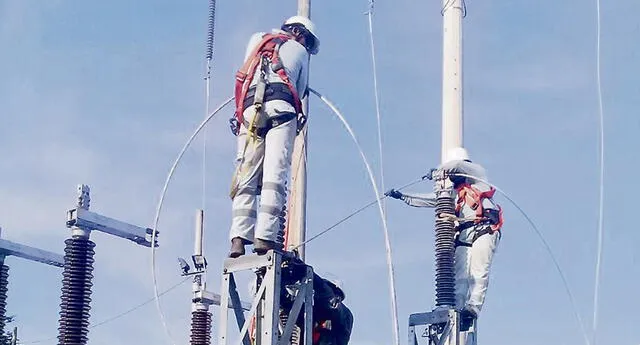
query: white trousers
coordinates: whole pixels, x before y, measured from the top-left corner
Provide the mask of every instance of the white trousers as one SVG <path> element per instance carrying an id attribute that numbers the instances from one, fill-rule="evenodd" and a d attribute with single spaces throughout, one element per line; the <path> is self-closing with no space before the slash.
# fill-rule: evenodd
<path id="1" fill-rule="evenodd" d="M 455 280 L 456 306 L 458 309 L 467 308 L 473 310 L 478 316 L 484 303 L 487 290 L 489 283 L 489 275 L 493 257 L 500 240 L 499 233 L 497 233 L 481 235 L 470 247 L 458 246 L 455 253 Z M 469 332 L 461 333 L 460 343 L 466 345 L 476 345 L 476 333 L 477 319 Z M 466 243 L 471 243 L 476 229 L 472 228 L 464 229 L 460 234 L 459 241 Z"/>
<path id="2" fill-rule="evenodd" d="M 269 130 L 264 138 L 257 137 L 253 138 L 246 127 L 242 124 L 237 140 L 236 172 L 237 192 L 232 203 L 232 224 L 230 232 L 230 238 L 240 237 L 250 242 L 254 242 L 254 237 L 264 240 L 276 241 L 278 232 L 284 224 L 283 211 L 286 201 L 286 186 L 289 176 L 291 165 L 293 146 L 297 128 L 296 118 Z M 252 106 L 244 112 L 245 120 L 251 123 L 255 114 Z M 272 117 L 281 115 L 270 106 L 266 112 L 267 116 Z M 259 206 L 257 194 L 261 194 Z"/>

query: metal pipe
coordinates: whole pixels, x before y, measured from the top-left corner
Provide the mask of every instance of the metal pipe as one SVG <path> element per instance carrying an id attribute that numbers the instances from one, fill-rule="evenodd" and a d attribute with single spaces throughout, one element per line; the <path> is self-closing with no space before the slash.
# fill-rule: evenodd
<path id="1" fill-rule="evenodd" d="M 442 158 L 443 164 L 446 159 L 446 154 L 451 147 L 463 147 L 463 101 L 462 54 L 462 26 L 463 8 L 464 0 L 443 0 L 443 73 L 442 96 L 442 114 L 443 118 L 442 127 Z"/>
<path id="2" fill-rule="evenodd" d="M 203 242 L 204 224 L 204 210 L 198 209 L 196 213 L 195 239 L 194 248 L 194 255 L 198 255 L 198 256 L 202 255 Z"/>

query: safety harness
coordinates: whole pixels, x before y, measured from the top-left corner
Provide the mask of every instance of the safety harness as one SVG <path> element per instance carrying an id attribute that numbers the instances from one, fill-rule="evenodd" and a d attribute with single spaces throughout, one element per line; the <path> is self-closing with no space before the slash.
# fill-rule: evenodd
<path id="1" fill-rule="evenodd" d="M 475 216 L 473 219 L 464 221 L 457 227 L 458 233 L 456 236 L 456 246 L 465 246 L 470 247 L 472 243 L 480 237 L 486 234 L 492 234 L 496 232 L 500 233 L 503 223 L 503 214 L 500 206 L 496 205 L 498 213 L 497 220 L 490 218 L 487 214 L 483 206 L 484 199 L 493 198 L 496 190 L 492 187 L 487 191 L 482 192 L 468 183 L 464 183 L 456 188 L 457 194 L 455 212 L 458 216 L 465 204 L 475 211 Z M 471 227 L 476 227 L 471 243 L 461 242 L 458 237 L 460 232 Z"/>
<path id="2" fill-rule="evenodd" d="M 261 137 L 265 136 L 268 130 L 296 118 L 298 122 L 298 133 L 307 121 L 303 114 L 301 100 L 293 83 L 287 75 L 279 55 L 279 50 L 282 44 L 294 38 L 286 33 L 268 33 L 263 35 L 262 39 L 249 56 L 251 56 L 236 73 L 235 94 L 236 111 L 235 116 L 230 119 L 232 134 L 238 135 L 241 123 L 251 131 Z M 261 120 L 257 119 L 265 103 L 272 100 L 283 100 L 294 106 L 296 114 L 287 113 Z M 243 116 L 243 111 L 251 106 L 255 106 L 256 114 L 253 123 L 248 123 Z M 266 78 L 268 66 L 281 78 L 282 83 L 268 83 Z M 258 68 L 260 68 L 260 78 L 255 86 L 251 86 L 253 79 Z"/>

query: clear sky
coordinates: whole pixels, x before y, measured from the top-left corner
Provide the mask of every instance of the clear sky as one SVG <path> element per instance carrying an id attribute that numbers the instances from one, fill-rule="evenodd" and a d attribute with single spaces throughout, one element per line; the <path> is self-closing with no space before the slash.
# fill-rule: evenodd
<path id="1" fill-rule="evenodd" d="M 177 152 L 204 115 L 204 73 L 207 1 L 71 1 L 0 0 L 0 224 L 3 238 L 62 253 L 69 232 L 64 225 L 66 211 L 75 205 L 77 183 L 88 183 L 92 189 L 92 211 L 144 226 L 151 226 L 162 183 Z M 464 36 L 465 145 L 474 159 L 487 167 L 490 179 L 514 198 L 538 224 L 563 268 L 586 323 L 591 324 L 597 221 L 598 123 L 595 75 L 595 1 L 539 1 L 469 1 Z M 638 167 L 640 142 L 639 94 L 640 2 L 633 0 L 603 1 L 603 77 L 606 141 L 606 217 L 599 338 L 601 344 L 640 344 L 638 327 L 640 259 L 640 238 L 635 219 L 640 188 L 632 172 Z M 376 4 L 375 23 L 383 122 L 385 182 L 387 188 L 408 183 L 438 163 L 440 152 L 442 18 L 438 1 L 379 0 Z M 482 344 L 583 344 L 560 280 L 547 253 L 519 213 L 503 197 L 496 198 L 505 208 L 504 236 L 495 260 L 489 292 L 479 325 Z M 367 0 L 316 1 L 312 10 L 322 42 L 320 54 L 312 58 L 311 86 L 325 93 L 344 112 L 377 171 L 379 165 L 366 11 Z M 371 208 L 307 247 L 309 264 L 344 280 L 348 303 L 355 315 L 353 345 L 380 345 L 392 343 L 383 235 L 376 209 Z M 312 99 L 309 142 L 308 234 L 315 234 L 374 198 L 357 151 L 339 123 L 320 102 Z M 434 301 L 432 212 L 393 201 L 386 203 L 397 276 L 401 339 L 405 343 L 408 314 L 432 309 Z M 150 250 L 94 232 L 92 239 L 97 242 L 91 321 L 94 325 L 151 297 Z M 246 41 L 253 32 L 268 30 L 295 12 L 296 1 L 220 0 L 218 6 L 211 103 L 215 106 L 231 95 L 235 72 L 241 63 Z M 192 254 L 195 209 L 201 207 L 202 142 L 198 141 L 185 157 L 170 188 L 160 226 L 159 279 L 161 291 L 180 281 L 175 258 Z M 56 337 L 62 271 L 10 257 L 9 314 L 15 314 L 24 341 Z M 227 128 L 228 110 L 208 129 L 206 254 L 210 265 L 210 289 L 219 290 L 219 267 L 229 248 L 230 201 L 227 195 L 232 169 L 234 138 Z M 168 344 L 152 304 L 90 331 L 90 344 Z M 162 299 L 172 334 L 183 344 L 188 343 L 190 287 L 186 283 Z M 430 191 L 430 182 L 413 187 L 413 191 Z"/>

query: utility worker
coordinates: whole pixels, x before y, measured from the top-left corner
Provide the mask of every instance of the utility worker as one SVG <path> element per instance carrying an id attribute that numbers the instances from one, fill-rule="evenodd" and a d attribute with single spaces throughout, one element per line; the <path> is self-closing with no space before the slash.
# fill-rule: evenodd
<path id="1" fill-rule="evenodd" d="M 307 17 L 295 16 L 286 20 L 278 31 L 274 29 L 271 33 L 256 32 L 251 38 L 246 49 L 245 63 L 236 76 L 235 94 L 236 108 L 235 116 L 230 120 L 233 134 L 237 135 L 237 146 L 236 167 L 231 188 L 232 208 L 233 217 L 230 231 L 231 247 L 229 257 L 237 257 L 245 254 L 245 245 L 253 243 L 255 252 L 262 255 L 271 249 L 279 249 L 277 242 L 278 232 L 284 228 L 284 211 L 286 200 L 286 183 L 290 172 L 294 139 L 305 122 L 300 99 L 308 93 L 308 69 L 309 55 L 318 53 L 320 42 L 316 34 L 315 26 Z M 259 208 L 257 198 L 261 194 Z"/>
<path id="2" fill-rule="evenodd" d="M 339 281 L 325 279 L 314 273 L 314 279 L 313 283 L 314 291 L 313 319 L 314 323 L 313 334 L 313 345 L 347 345 L 350 339 L 353 325 L 353 315 L 349 308 L 343 303 L 345 296 Z"/>
<path id="3" fill-rule="evenodd" d="M 487 181 L 485 169 L 479 165 L 471 162 L 465 148 L 457 147 L 448 151 L 447 160 L 438 170 L 444 171 L 451 181 L 456 192 L 456 202 L 455 215 L 438 215 L 453 217 L 456 225 L 455 280 L 456 307 L 460 310 L 463 321 L 462 329 L 466 330 L 477 318 L 483 306 L 488 285 L 490 268 L 494 254 L 500 240 L 502 223 L 503 224 L 501 207 L 492 201 L 495 190 L 483 181 Z M 410 206 L 419 207 L 436 207 L 436 201 L 435 193 L 425 194 L 415 194 L 403 193 L 392 189 L 384 195 L 397 199 L 401 199 Z M 471 341 L 467 337 L 467 344 L 475 344 L 475 331 Z M 476 178 L 461 176 L 455 174 L 465 174 Z"/>

